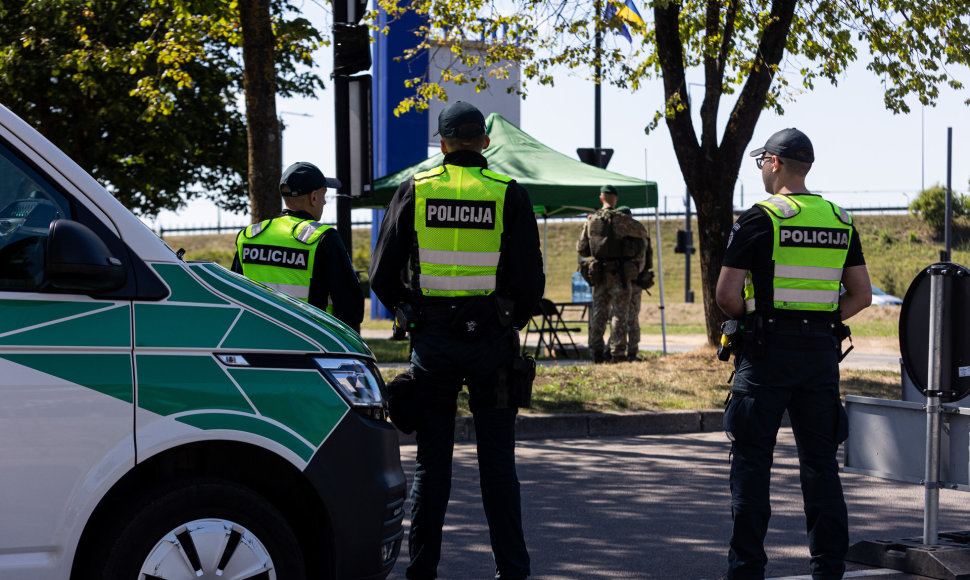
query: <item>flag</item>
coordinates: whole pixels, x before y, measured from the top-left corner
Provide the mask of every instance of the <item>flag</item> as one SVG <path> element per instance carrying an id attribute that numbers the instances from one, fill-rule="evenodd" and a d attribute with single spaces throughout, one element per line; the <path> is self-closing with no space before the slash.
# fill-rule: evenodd
<path id="1" fill-rule="evenodd" d="M 619 33 L 630 42 L 632 43 L 632 37 L 630 31 L 627 27 L 627 24 L 635 28 L 640 28 L 646 25 L 635 5 L 633 0 L 607 0 L 607 5 L 604 14 L 604 19 L 609 20 L 618 15 L 624 22 L 621 26 Z"/>

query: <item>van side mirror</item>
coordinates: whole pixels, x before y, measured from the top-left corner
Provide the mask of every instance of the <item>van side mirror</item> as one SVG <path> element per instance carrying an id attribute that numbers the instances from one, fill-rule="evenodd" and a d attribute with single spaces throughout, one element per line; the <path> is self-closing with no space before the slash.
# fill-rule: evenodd
<path id="1" fill-rule="evenodd" d="M 51 222 L 47 241 L 46 262 L 46 280 L 54 289 L 86 293 L 103 293 L 118 289 L 127 282 L 127 270 L 121 260 L 113 256 L 102 240 L 86 226 L 78 222 L 65 219 L 56 219 Z"/>

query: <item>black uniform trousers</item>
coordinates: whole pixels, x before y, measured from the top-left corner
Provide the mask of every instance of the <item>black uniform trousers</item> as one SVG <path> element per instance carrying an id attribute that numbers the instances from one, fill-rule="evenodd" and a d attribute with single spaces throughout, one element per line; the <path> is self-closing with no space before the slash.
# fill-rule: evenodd
<path id="1" fill-rule="evenodd" d="M 730 481 L 732 500 L 733 533 L 730 541 L 728 579 L 764 579 L 767 560 L 764 546 L 770 515 L 769 490 L 774 447 L 784 411 L 788 412 L 797 447 L 806 526 L 811 557 L 810 569 L 813 579 L 841 579 L 845 569 L 844 560 L 848 547 L 847 511 L 838 471 L 837 454 L 839 444 L 848 437 L 848 420 L 839 397 L 838 343 L 832 335 L 791 332 L 787 333 L 768 333 L 763 347 L 744 345 L 735 360 L 736 374 L 732 390 L 733 397 L 724 415 L 724 428 L 733 442 Z"/>
<path id="2" fill-rule="evenodd" d="M 510 328 L 503 328 L 495 322 L 484 323 L 476 338 L 464 337 L 454 329 L 454 317 L 446 308 L 432 311 L 422 310 L 419 328 L 412 335 L 411 370 L 415 376 L 420 408 L 416 431 L 417 453 L 414 479 L 411 491 L 411 525 L 409 535 L 410 563 L 406 571 L 406 578 L 420 580 L 436 578 L 441 551 L 442 529 L 450 495 L 457 396 L 464 382 L 468 383 L 471 409 L 474 420 L 482 497 L 498 579 L 525 578 L 530 574 L 530 561 L 525 543 L 521 520 L 520 488 L 516 472 L 514 451 L 515 403 L 497 399 L 495 391 L 501 375 L 510 365 L 514 347 Z"/>

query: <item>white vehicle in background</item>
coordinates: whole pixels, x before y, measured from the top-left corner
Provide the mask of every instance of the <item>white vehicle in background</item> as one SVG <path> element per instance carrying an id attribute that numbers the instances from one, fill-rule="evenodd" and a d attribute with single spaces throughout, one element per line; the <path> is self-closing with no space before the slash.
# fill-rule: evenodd
<path id="1" fill-rule="evenodd" d="M 186 263 L 70 159 L 10 111 L 0 105 L 0 577 L 4 580 L 135 579 L 384 579 L 400 552 L 406 481 L 400 463 L 396 432 L 386 419 L 382 380 L 370 351 L 357 334 L 327 314 L 209 263 Z"/>
<path id="2" fill-rule="evenodd" d="M 872 305 L 876 306 L 899 305 L 903 305 L 903 300 L 895 296 L 888 294 L 878 287 L 872 284 Z"/>

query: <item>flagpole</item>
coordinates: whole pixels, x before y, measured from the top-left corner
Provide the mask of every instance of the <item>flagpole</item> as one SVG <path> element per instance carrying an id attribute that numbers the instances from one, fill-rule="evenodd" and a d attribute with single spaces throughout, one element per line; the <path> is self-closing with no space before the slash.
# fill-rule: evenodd
<path id="1" fill-rule="evenodd" d="M 595 0 L 594 4 L 595 14 L 594 27 L 595 31 L 594 78 L 594 153 L 597 165 L 601 167 L 601 161 L 599 151 L 601 147 L 601 66 L 602 41 L 601 18 L 601 0 Z"/>

